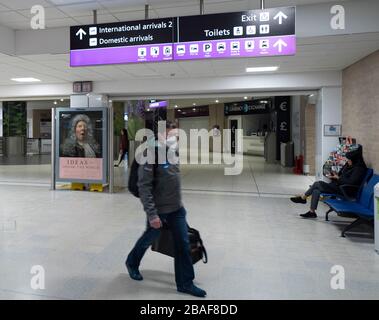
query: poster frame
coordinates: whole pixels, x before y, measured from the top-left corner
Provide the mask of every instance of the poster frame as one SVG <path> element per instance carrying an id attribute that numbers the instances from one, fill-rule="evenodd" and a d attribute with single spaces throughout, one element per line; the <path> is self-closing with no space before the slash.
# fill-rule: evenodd
<path id="1" fill-rule="evenodd" d="M 109 160 L 108 145 L 108 109 L 104 107 L 96 107 L 92 108 L 86 107 L 84 108 L 56 108 L 55 110 L 56 114 L 55 119 L 56 119 L 55 132 L 55 148 L 54 152 L 56 161 L 55 162 L 55 181 L 58 182 L 84 183 L 91 184 L 108 184 L 108 164 Z M 82 179 L 74 179 L 60 178 L 60 157 L 59 153 L 60 149 L 60 129 L 61 125 L 60 120 L 60 114 L 67 112 L 74 112 L 72 111 L 83 112 L 102 112 L 102 153 L 103 157 L 102 170 L 102 180 Z"/>

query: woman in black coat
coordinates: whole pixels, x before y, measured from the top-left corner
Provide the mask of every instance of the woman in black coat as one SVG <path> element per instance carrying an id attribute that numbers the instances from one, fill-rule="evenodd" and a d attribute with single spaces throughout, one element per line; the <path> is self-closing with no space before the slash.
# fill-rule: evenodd
<path id="1" fill-rule="evenodd" d="M 326 176 L 331 180 L 330 184 L 323 181 L 316 181 L 303 195 L 291 198 L 291 202 L 306 204 L 307 202 L 307 197 L 312 196 L 310 209 L 307 213 L 299 215 L 304 218 L 317 218 L 316 210 L 319 202 L 320 194 L 324 193 L 335 194 L 342 194 L 340 187 L 342 185 L 349 185 L 359 187 L 361 184 L 367 172 L 367 168 L 362 155 L 362 148 L 361 146 L 356 150 L 346 153 L 347 162 L 337 174 L 333 172 L 330 176 Z"/>

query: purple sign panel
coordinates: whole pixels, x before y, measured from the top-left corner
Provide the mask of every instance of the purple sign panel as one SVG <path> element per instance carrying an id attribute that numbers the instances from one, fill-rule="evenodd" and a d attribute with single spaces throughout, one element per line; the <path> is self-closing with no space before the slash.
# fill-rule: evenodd
<path id="1" fill-rule="evenodd" d="M 144 62 L 154 62 L 172 60 L 173 58 L 173 46 L 171 42 L 167 44 L 145 45 L 123 47 L 107 48 L 87 49 L 75 50 L 70 52 L 70 63 L 71 67 L 100 65 L 113 64 L 122 64 Z"/>
<path id="2" fill-rule="evenodd" d="M 117 64 L 137 63 L 216 58 L 249 57 L 292 55 L 296 53 L 295 19 L 296 13 L 295 7 L 283 7 L 239 12 L 157 19 L 71 27 L 71 52 L 71 67 Z"/>
<path id="3" fill-rule="evenodd" d="M 114 64 L 121 64 L 145 62 L 156 62 L 172 60 L 173 56 L 173 35 L 176 28 L 176 19 L 168 18 L 156 19 L 92 25 L 70 27 L 70 54 L 72 67 Z"/>
<path id="4" fill-rule="evenodd" d="M 258 57 L 267 56 L 294 55 L 296 52 L 296 37 L 293 35 L 289 36 L 280 36 L 254 39 L 250 38 L 227 40 L 218 40 L 195 42 L 174 44 L 174 60 L 189 60 L 196 59 L 219 58 L 242 57 Z"/>
<path id="5" fill-rule="evenodd" d="M 149 108 L 161 108 L 166 107 L 168 106 L 168 102 L 166 101 L 157 101 L 159 102 L 154 102 L 149 104 Z"/>

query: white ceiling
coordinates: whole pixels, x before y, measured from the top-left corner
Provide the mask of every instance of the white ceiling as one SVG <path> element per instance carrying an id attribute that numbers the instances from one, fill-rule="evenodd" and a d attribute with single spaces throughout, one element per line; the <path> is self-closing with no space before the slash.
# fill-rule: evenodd
<path id="1" fill-rule="evenodd" d="M 373 52 L 379 49 L 379 33 L 371 33 L 340 36 L 321 37 L 302 39 L 298 39 L 297 56 L 286 57 L 244 58 L 217 60 L 185 61 L 89 67 L 83 68 L 69 68 L 69 54 L 54 54 L 19 56 L 10 56 L 0 53 L 0 85 L 10 85 L 16 84 L 9 79 L 17 77 L 34 77 L 40 79 L 44 83 L 70 83 L 74 81 L 118 81 L 132 79 L 189 78 L 237 76 L 246 75 L 245 67 L 278 65 L 280 73 L 303 72 L 334 70 L 341 70 Z M 87 0 L 0 0 L 0 24 L 15 29 L 25 29 L 30 28 L 30 8 L 34 2 L 46 7 L 47 28 L 92 23 L 92 9 L 98 9 L 98 22 L 124 21 L 144 18 L 144 10 L 145 0 L 101 0 L 97 1 Z M 150 0 L 150 18 L 199 14 L 199 0 Z M 237 11 L 249 9 L 259 8 L 261 0 L 205 0 L 205 13 Z M 272 7 L 292 5 L 303 5 L 327 2 L 335 3 L 343 0 L 266 0 L 266 7 Z"/>
<path id="2" fill-rule="evenodd" d="M 69 68 L 69 54 L 56 54 L 17 56 L 11 56 L 0 54 L 0 85 L 16 84 L 9 79 L 17 77 L 34 77 L 40 79 L 44 83 L 69 83 L 75 81 L 116 81 L 132 79 L 189 78 L 235 76 L 247 75 L 244 68 L 255 66 L 267 66 L 276 65 L 280 67 L 278 73 L 304 72 L 334 70 L 341 70 L 373 52 L 379 49 L 379 33 L 298 39 L 297 56 L 254 58 L 245 58 L 214 60 L 188 61 L 102 66 L 79 68 Z"/>
<path id="3" fill-rule="evenodd" d="M 145 4 L 149 2 L 150 8 L 149 18 L 155 18 L 193 15 L 200 14 L 199 0 L 100 0 L 96 1 L 92 0 L 38 0 L 34 1 L 26 0 L 0 0 L 0 24 L 7 27 L 18 30 L 29 29 L 32 15 L 30 11 L 32 6 L 36 4 L 41 5 L 45 8 L 46 20 L 46 28 L 66 27 L 69 26 L 93 23 L 93 10 L 97 10 L 98 16 L 98 23 L 107 23 L 111 22 L 139 20 L 145 18 Z M 240 11 L 260 8 L 260 0 L 204 0 L 204 9 L 206 14 L 236 11 Z M 331 2 L 335 3 L 345 0 L 265 0 L 265 6 L 268 7 L 302 5 Z"/>

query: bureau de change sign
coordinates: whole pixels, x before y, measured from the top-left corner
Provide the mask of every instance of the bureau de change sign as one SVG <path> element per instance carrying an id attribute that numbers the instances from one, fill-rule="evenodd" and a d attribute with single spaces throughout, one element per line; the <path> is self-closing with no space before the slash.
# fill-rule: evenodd
<path id="1" fill-rule="evenodd" d="M 294 55 L 296 51 L 295 20 L 295 7 L 285 7 L 261 10 L 194 16 L 136 21 L 71 27 L 71 66 L 81 66 L 146 62 L 153 62 L 215 58 L 248 57 L 288 55 Z"/>

